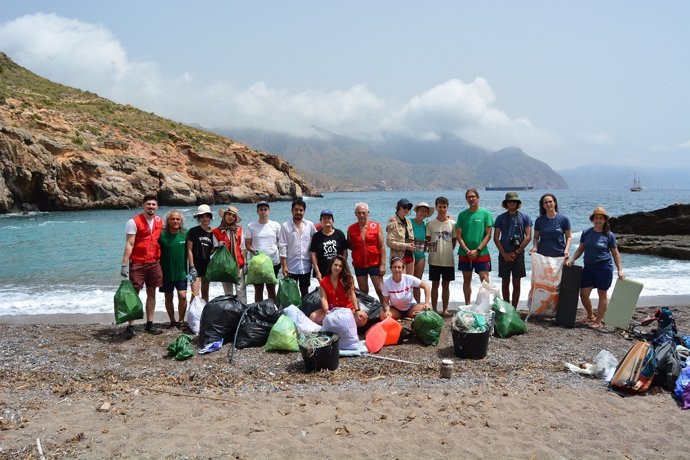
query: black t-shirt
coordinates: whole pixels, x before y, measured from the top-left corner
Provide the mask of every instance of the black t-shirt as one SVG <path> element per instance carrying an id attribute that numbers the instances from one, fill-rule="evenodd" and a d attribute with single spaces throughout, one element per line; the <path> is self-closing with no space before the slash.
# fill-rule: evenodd
<path id="1" fill-rule="evenodd" d="M 205 276 L 207 266 L 209 262 L 213 246 L 213 235 L 211 231 L 205 231 L 200 225 L 189 229 L 187 236 L 187 242 L 192 241 L 192 252 L 194 268 L 197 270 L 199 276 Z"/>
<path id="2" fill-rule="evenodd" d="M 322 276 L 325 276 L 330 262 L 336 255 L 341 254 L 348 249 L 347 239 L 342 231 L 338 229 L 333 229 L 335 230 L 333 234 L 329 236 L 324 235 L 323 231 L 319 231 L 313 235 L 310 247 L 310 251 L 316 253 L 317 261 L 319 270 Z"/>

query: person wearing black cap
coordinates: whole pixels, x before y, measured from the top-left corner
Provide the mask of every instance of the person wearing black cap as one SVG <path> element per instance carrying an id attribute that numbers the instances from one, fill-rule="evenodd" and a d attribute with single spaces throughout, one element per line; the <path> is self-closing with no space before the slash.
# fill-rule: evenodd
<path id="1" fill-rule="evenodd" d="M 386 229 L 387 234 L 386 239 L 386 245 L 391 249 L 390 254 L 390 258 L 399 257 L 403 258 L 406 274 L 411 275 L 414 273 L 414 231 L 411 220 L 406 217 L 412 208 L 412 203 L 406 199 L 402 198 L 397 202 L 395 215 L 389 219 Z"/>
<path id="2" fill-rule="evenodd" d="M 520 279 L 526 276 L 524 251 L 531 241 L 532 235 L 532 222 L 529 216 L 520 211 L 521 203 L 517 192 L 507 192 L 501 206 L 508 211 L 497 216 L 494 225 L 494 242 L 499 252 L 498 265 L 498 274 L 502 281 L 502 295 L 504 300 L 509 302 L 517 308 L 520 296 Z M 513 293 L 511 299 L 510 294 L 511 277 L 512 279 Z"/>
<path id="3" fill-rule="evenodd" d="M 320 220 L 321 228 L 312 238 L 310 249 L 314 275 L 319 282 L 327 272 L 332 259 L 339 255 L 347 259 L 347 252 L 348 246 L 346 236 L 341 230 L 334 228 L 334 219 L 333 212 L 329 210 L 322 210 L 320 214 Z"/>
<path id="4" fill-rule="evenodd" d="M 270 206 L 268 202 L 264 201 L 260 201 L 257 205 L 257 210 L 258 220 L 248 224 L 245 239 L 245 244 L 247 252 L 249 256 L 262 252 L 271 258 L 276 278 L 280 269 L 280 259 L 278 249 L 278 241 L 281 225 L 277 222 L 269 219 L 270 213 Z M 259 302 L 263 300 L 264 284 L 254 284 L 255 302 Z M 266 290 L 269 299 L 275 300 L 276 294 L 276 284 L 266 284 Z"/>

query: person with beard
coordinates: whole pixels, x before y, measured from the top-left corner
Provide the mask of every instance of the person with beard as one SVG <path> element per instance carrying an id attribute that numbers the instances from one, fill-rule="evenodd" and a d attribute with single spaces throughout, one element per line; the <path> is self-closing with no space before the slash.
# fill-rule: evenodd
<path id="1" fill-rule="evenodd" d="M 291 204 L 292 219 L 282 224 L 279 236 L 279 252 L 283 275 L 295 279 L 298 283 L 302 297 L 307 294 L 310 286 L 312 265 L 310 249 L 312 237 L 316 231 L 313 223 L 308 220 L 304 219 L 306 204 L 301 198 L 297 198 Z"/>
<path id="2" fill-rule="evenodd" d="M 145 286 L 146 290 L 146 323 L 145 332 L 152 334 L 161 334 L 161 330 L 154 327 L 153 322 L 155 311 L 155 303 L 156 289 L 163 285 L 163 277 L 160 262 L 160 250 L 159 239 L 163 226 L 163 221 L 156 213 L 158 206 L 157 196 L 147 193 L 142 199 L 143 212 L 128 220 L 125 231 L 126 235 L 126 240 L 121 267 L 121 276 L 130 279 L 137 293 Z M 133 323 L 130 321 L 123 334 L 126 339 L 131 339 L 135 334 Z"/>

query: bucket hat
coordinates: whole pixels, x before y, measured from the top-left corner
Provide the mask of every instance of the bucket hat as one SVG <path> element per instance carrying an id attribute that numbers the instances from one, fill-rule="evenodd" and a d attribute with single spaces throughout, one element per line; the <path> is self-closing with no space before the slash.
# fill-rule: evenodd
<path id="1" fill-rule="evenodd" d="M 213 214 L 211 209 L 209 205 L 205 204 L 203 204 L 198 207 L 197 212 L 193 217 L 197 217 L 206 214 L 211 214 L 211 218 Z"/>
<path id="2" fill-rule="evenodd" d="M 602 207 L 596 207 L 590 216 L 590 221 L 593 221 L 594 216 L 596 215 L 600 215 L 604 216 L 607 221 L 609 217 L 609 216 L 605 209 Z"/>
<path id="3" fill-rule="evenodd" d="M 424 201 L 420 202 L 413 208 L 415 212 L 416 212 L 418 208 L 423 207 L 427 208 L 428 212 L 428 217 L 429 217 L 434 214 L 435 209 L 430 206 L 427 202 L 422 202 Z"/>
<path id="4" fill-rule="evenodd" d="M 503 201 L 501 206 L 506 207 L 508 201 L 515 201 L 521 204 L 521 201 L 519 197 L 517 192 L 508 192 L 505 194 L 505 198 Z"/>

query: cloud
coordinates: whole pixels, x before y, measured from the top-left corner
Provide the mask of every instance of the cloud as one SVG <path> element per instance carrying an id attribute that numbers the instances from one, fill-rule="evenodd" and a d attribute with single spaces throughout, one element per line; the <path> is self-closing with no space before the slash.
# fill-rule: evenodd
<path id="1" fill-rule="evenodd" d="M 608 145 L 613 143 L 613 139 L 608 133 L 600 132 L 581 132 L 576 135 L 576 139 L 583 142 L 590 144 L 601 145 Z"/>
<path id="2" fill-rule="evenodd" d="M 445 133 L 452 133 L 479 145 L 494 149 L 512 145 L 519 146 L 533 154 L 559 146 L 561 142 L 555 135 L 536 127 L 525 117 L 512 118 L 496 106 L 496 97 L 488 81 L 480 77 L 469 83 L 454 79 L 441 83 L 402 103 L 386 100 L 371 91 L 366 84 L 358 84 L 346 89 L 294 92 L 272 87 L 260 81 L 245 88 L 236 88 L 230 80 L 201 86 L 188 69 L 175 76 L 164 76 L 155 62 L 137 61 L 129 58 L 123 46 L 111 32 L 102 26 L 49 14 L 35 14 L 22 17 L 0 25 L 0 42 L 7 53 L 20 64 L 41 75 L 64 84 L 95 92 L 114 101 L 133 105 L 181 121 L 200 124 L 212 128 L 253 128 L 282 131 L 298 135 L 313 135 L 313 126 L 342 134 L 376 136 L 384 131 L 404 134 L 426 139 L 434 139 Z"/>
<path id="3" fill-rule="evenodd" d="M 690 148 L 690 140 L 687 141 L 678 145 L 677 148 Z"/>

